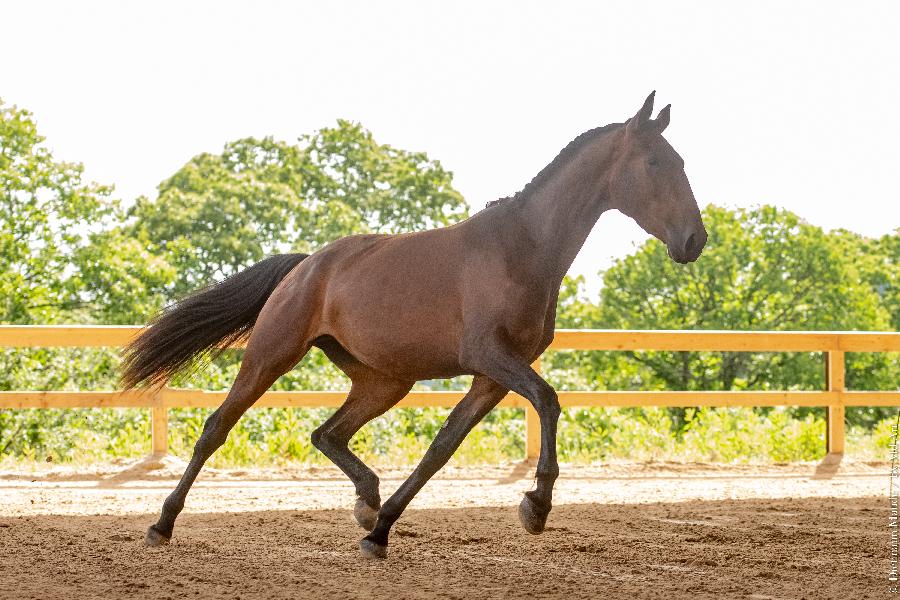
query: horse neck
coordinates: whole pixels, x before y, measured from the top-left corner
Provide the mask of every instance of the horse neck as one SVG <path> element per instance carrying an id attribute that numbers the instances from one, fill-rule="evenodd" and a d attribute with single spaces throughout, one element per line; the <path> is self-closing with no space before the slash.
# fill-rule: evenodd
<path id="1" fill-rule="evenodd" d="M 614 131 L 603 134 L 582 144 L 565 163 L 553 168 L 534 190 L 529 191 L 524 199 L 520 214 L 524 224 L 536 246 L 534 255 L 525 259 L 534 260 L 536 274 L 549 279 L 556 283 L 560 282 L 568 270 L 600 215 L 608 209 L 609 172 L 613 163 L 615 147 L 620 136 Z"/>

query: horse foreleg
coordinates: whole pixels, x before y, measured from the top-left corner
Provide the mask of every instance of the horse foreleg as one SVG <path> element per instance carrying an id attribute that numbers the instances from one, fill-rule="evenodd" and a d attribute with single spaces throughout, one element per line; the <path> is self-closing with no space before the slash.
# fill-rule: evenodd
<path id="1" fill-rule="evenodd" d="M 526 398 L 533 406 L 538 414 L 541 426 L 541 448 L 536 473 L 536 489 L 525 493 L 519 508 L 519 515 L 522 525 L 529 533 L 538 534 L 543 531 L 552 505 L 553 486 L 559 474 L 556 445 L 557 425 L 561 410 L 557 395 L 553 387 L 537 374 L 526 360 L 503 349 L 503 345 L 499 343 L 492 346 L 484 343 L 476 345 L 478 355 L 469 357 L 465 366 L 490 378 L 502 386 L 509 389 Z"/>
<path id="2" fill-rule="evenodd" d="M 361 366 L 351 370 L 353 381 L 347 400 L 329 419 L 313 432 L 311 437 L 313 445 L 325 454 L 354 484 L 357 497 L 354 515 L 359 525 L 368 531 L 373 530 L 380 507 L 379 479 L 376 474 L 347 448 L 350 438 L 365 424 L 391 408 L 409 392 L 413 384 L 388 378 L 370 370 L 361 372 Z"/>
<path id="3" fill-rule="evenodd" d="M 470 390 L 462 400 L 452 411 L 430 446 L 422 460 L 410 476 L 385 503 L 379 512 L 377 522 L 373 531 L 360 542 L 361 551 L 365 556 L 373 558 L 385 558 L 390 529 L 416 494 L 427 482 L 449 459 L 462 442 L 471 429 L 506 395 L 507 391 L 489 379 L 477 375 Z"/>

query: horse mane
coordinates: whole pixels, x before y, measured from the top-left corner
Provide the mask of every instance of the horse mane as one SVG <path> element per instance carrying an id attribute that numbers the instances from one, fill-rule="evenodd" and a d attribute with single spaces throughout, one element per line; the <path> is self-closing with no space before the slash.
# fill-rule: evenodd
<path id="1" fill-rule="evenodd" d="M 489 201 L 485 204 L 485 208 L 489 208 L 493 206 L 505 204 L 516 199 L 516 196 L 509 196 L 503 197 L 498 199 Z"/>
<path id="2" fill-rule="evenodd" d="M 566 145 L 552 161 L 546 166 L 521 190 L 513 195 L 486 202 L 485 209 L 498 205 L 502 205 L 528 197 L 535 190 L 548 180 L 586 144 L 597 139 L 622 125 L 621 123 L 612 123 L 589 130 L 579 135 Z"/>

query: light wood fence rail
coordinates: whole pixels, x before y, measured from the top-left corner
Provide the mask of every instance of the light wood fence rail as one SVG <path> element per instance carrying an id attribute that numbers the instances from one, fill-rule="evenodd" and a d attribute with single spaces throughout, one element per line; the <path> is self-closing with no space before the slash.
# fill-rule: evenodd
<path id="1" fill-rule="evenodd" d="M 763 352 L 822 352 L 825 357 L 825 389 L 816 391 L 559 391 L 559 402 L 565 407 L 664 406 L 692 407 L 707 406 L 821 406 L 827 408 L 827 449 L 829 453 L 844 453 L 845 416 L 846 406 L 900 406 L 900 391 L 850 391 L 845 388 L 845 352 L 877 352 L 900 351 L 900 332 L 784 332 L 621 330 L 558 330 L 550 349 L 619 351 L 640 350 Z M 154 453 L 166 453 L 169 409 L 187 407 L 218 407 L 227 392 L 166 388 L 149 390 L 113 391 L 0 391 L 0 408 L 11 409 L 39 408 L 93 408 L 138 407 L 150 409 L 152 418 L 152 448 Z M 134 326 L 7 326 L 0 326 L 0 347 L 123 347 L 141 328 Z M 337 407 L 345 400 L 346 391 L 272 391 L 264 394 L 254 407 Z M 524 408 L 526 412 L 526 454 L 529 459 L 538 455 L 540 445 L 538 416 L 525 399 L 510 393 L 499 406 Z M 397 405 L 403 407 L 451 407 L 461 399 L 463 391 L 415 391 Z M 540 371 L 540 359 L 534 367 Z"/>

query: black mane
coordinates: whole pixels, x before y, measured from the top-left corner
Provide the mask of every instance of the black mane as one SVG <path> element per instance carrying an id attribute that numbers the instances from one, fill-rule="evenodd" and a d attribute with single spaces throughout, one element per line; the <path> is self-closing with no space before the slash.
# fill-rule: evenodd
<path id="1" fill-rule="evenodd" d="M 575 138 L 561 150 L 557 156 L 545 167 L 521 190 L 513 195 L 486 202 L 485 208 L 501 205 L 527 197 L 549 179 L 565 164 L 586 144 L 622 125 L 621 123 L 613 123 L 586 131 Z"/>

